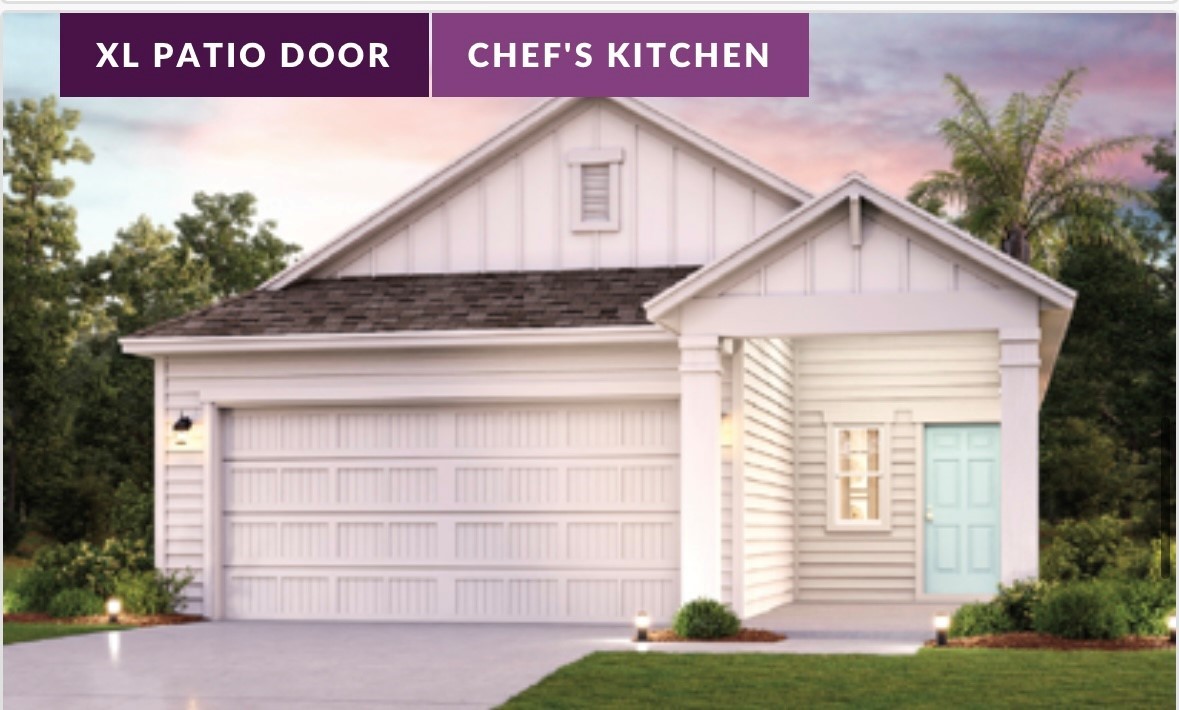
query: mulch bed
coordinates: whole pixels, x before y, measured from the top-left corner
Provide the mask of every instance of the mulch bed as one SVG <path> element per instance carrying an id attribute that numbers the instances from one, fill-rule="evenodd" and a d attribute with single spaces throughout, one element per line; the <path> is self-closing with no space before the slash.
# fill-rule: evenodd
<path id="1" fill-rule="evenodd" d="M 1142 637 L 1134 636 L 1113 640 L 1074 640 L 1032 632 L 1014 632 L 1003 634 L 973 637 L 951 638 L 948 642 L 948 647 L 953 648 L 1031 649 L 1068 651 L 1085 650 L 1124 651 L 1165 650 L 1174 648 L 1167 637 Z M 937 643 L 933 640 L 925 642 L 926 648 L 935 648 Z"/>
<path id="2" fill-rule="evenodd" d="M 766 630 L 758 629 L 742 628 L 736 635 L 714 639 L 691 639 L 679 637 L 672 629 L 658 630 L 650 630 L 649 635 L 649 641 L 656 643 L 689 642 L 722 643 L 756 643 L 779 642 L 786 639 L 786 635 Z"/>
<path id="3" fill-rule="evenodd" d="M 62 618 L 55 618 L 43 613 L 5 613 L 2 620 L 6 623 L 55 623 L 67 625 L 105 625 L 110 623 L 107 615 L 102 615 Z M 118 616 L 118 625 L 144 627 L 185 624 L 205 621 L 201 615 L 187 614 L 138 615 L 123 613 Z"/>

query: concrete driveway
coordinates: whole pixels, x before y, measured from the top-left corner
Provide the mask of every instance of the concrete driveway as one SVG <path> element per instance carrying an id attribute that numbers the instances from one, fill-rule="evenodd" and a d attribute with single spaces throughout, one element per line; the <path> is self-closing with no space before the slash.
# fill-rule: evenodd
<path id="1" fill-rule="evenodd" d="M 56 708 L 179 708 L 186 710 L 217 708 L 320 708 L 348 710 L 359 708 L 483 708 L 498 705 L 558 668 L 595 650 L 628 649 L 626 627 L 444 624 L 339 624 L 256 622 L 219 622 L 89 635 L 9 646 L 4 648 L 4 709 Z"/>

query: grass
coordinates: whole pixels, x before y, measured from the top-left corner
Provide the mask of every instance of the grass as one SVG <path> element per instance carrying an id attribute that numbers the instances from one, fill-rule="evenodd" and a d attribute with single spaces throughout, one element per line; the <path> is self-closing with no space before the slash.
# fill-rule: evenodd
<path id="1" fill-rule="evenodd" d="M 889 708 L 1071 707 L 1105 705 L 1152 708 L 1175 707 L 1176 655 L 1166 651 L 1129 652 L 996 650 L 923 650 L 909 657 L 748 654 L 737 655 L 638 653 L 596 653 L 562 668 L 508 702 L 504 708 L 594 708 L 603 707 L 750 708 L 767 706 Z"/>
<path id="2" fill-rule="evenodd" d="M 95 625 L 46 623 L 19 623 L 5 622 L 3 626 L 3 644 L 6 645 L 92 633 L 123 630 L 134 627 L 119 625 Z"/>

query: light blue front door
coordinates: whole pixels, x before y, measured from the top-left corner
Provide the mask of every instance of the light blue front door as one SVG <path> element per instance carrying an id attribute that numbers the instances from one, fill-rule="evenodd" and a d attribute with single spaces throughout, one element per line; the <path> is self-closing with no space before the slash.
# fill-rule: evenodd
<path id="1" fill-rule="evenodd" d="M 1000 578 L 1000 431 L 998 425 L 930 425 L 925 428 L 925 477 L 924 481 L 925 515 L 924 532 L 925 592 L 929 594 L 982 594 L 994 592 Z"/>

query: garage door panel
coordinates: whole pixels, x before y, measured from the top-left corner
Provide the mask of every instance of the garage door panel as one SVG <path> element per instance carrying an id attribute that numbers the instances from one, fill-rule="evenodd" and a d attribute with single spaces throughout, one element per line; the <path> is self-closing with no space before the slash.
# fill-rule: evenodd
<path id="1" fill-rule="evenodd" d="M 617 622 L 643 609 L 657 619 L 669 619 L 677 607 L 678 576 L 675 572 L 621 571 L 608 578 L 551 570 L 520 571 L 472 570 L 434 572 L 408 569 L 385 572 L 369 569 L 346 568 L 325 572 L 316 568 L 259 568 L 244 571 L 230 570 L 226 581 L 228 603 L 244 618 L 372 620 L 405 621 L 439 620 L 456 621 L 556 621 Z"/>
<path id="2" fill-rule="evenodd" d="M 228 566 L 307 564 L 337 565 L 378 564 L 456 566 L 627 567 L 676 569 L 678 561 L 678 518 L 675 514 L 619 516 L 615 514 L 505 514 L 490 518 L 453 513 L 445 515 L 338 515 L 327 521 L 315 513 L 277 516 L 257 513 L 237 513 L 226 516 L 225 561 Z"/>
<path id="3" fill-rule="evenodd" d="M 489 621 L 621 621 L 641 608 L 662 619 L 674 613 L 678 586 L 678 414 L 674 402 L 617 403 L 227 412 L 224 418 L 224 546 L 226 615 L 236 618 L 290 618 Z"/>
<path id="4" fill-rule="evenodd" d="M 617 454 L 661 453 L 674 454 L 678 451 L 678 413 L 674 404 L 655 402 L 613 405 L 552 405 L 406 409 L 378 411 L 307 411 L 237 410 L 228 413 L 223 452 L 228 461 L 262 457 L 281 458 L 307 453 L 318 456 L 335 451 L 349 456 L 396 457 L 437 456 L 439 451 L 461 450 L 472 454 L 502 456 L 525 453 L 529 456 L 600 455 L 607 449 Z"/>
<path id="5" fill-rule="evenodd" d="M 246 463 L 228 462 L 225 467 L 226 489 L 224 505 L 226 511 L 349 511 L 378 510 L 399 511 L 558 510 L 673 511 L 678 509 L 678 467 L 674 456 L 649 456 L 601 455 L 581 458 L 467 458 L 396 460 L 368 458 L 355 460 L 327 459 L 314 466 L 302 461 L 259 460 Z"/>

